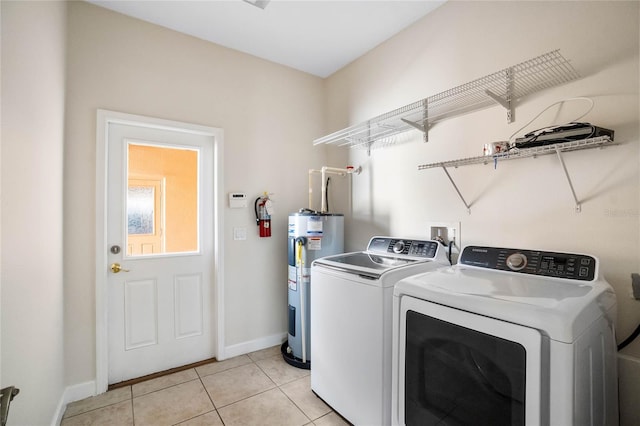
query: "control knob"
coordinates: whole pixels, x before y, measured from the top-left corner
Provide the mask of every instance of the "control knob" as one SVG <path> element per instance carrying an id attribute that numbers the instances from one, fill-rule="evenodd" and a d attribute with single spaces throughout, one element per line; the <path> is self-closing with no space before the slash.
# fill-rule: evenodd
<path id="1" fill-rule="evenodd" d="M 401 253 L 403 252 L 405 248 L 405 244 L 404 241 L 400 240 L 393 245 L 393 252 L 396 253 Z"/>
<path id="2" fill-rule="evenodd" d="M 506 263 L 509 268 L 514 271 L 518 271 L 524 269 L 527 264 L 527 258 L 524 254 L 520 253 L 513 253 L 506 259 Z"/>

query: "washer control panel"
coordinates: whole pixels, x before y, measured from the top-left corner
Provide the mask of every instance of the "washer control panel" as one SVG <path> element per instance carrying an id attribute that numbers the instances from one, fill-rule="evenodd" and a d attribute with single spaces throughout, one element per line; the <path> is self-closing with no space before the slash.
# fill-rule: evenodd
<path id="1" fill-rule="evenodd" d="M 389 254 L 399 256 L 405 256 L 425 258 L 435 258 L 439 242 L 428 240 L 422 240 L 402 239 L 387 237 L 375 237 L 370 240 L 367 251 L 383 254 Z"/>
<path id="2" fill-rule="evenodd" d="M 463 250 L 459 260 L 460 264 L 491 269 L 515 272 L 536 275 L 585 281 L 592 281 L 596 278 L 597 260 L 593 257 L 588 255 L 505 248 L 469 246 Z"/>

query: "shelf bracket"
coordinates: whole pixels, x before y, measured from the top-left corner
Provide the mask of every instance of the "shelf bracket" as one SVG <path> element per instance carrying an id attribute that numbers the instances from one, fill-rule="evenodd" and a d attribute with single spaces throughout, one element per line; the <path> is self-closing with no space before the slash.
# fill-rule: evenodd
<path id="1" fill-rule="evenodd" d="M 452 178 L 446 167 L 443 164 L 441 167 L 452 184 L 458 195 L 467 209 L 468 214 L 471 214 L 470 206 L 466 201 L 460 191 L 454 180 Z"/>
<path id="2" fill-rule="evenodd" d="M 574 199 L 575 203 L 575 210 L 577 213 L 581 212 L 581 204 L 578 199 L 575 192 L 570 176 L 567 169 L 559 147 L 556 147 L 555 150 L 556 152 L 564 172 L 566 177 Z"/>
<path id="3" fill-rule="evenodd" d="M 428 132 L 427 131 L 426 126 L 424 125 L 419 124 L 419 123 L 408 120 L 404 118 L 401 118 L 401 122 L 402 121 L 408 125 L 415 128 L 424 133 Z"/>
<path id="4" fill-rule="evenodd" d="M 367 138 L 368 142 L 366 143 L 367 149 L 367 156 L 370 157 L 371 155 L 371 149 L 374 142 L 370 140 L 371 130 L 371 120 L 368 120 L 367 123 Z"/>
<path id="5" fill-rule="evenodd" d="M 427 99 L 422 100 L 423 106 L 423 116 L 421 122 L 422 124 L 404 118 L 400 118 L 401 121 L 410 126 L 418 130 L 423 133 L 423 139 L 425 143 L 428 142 L 428 133 L 429 129 L 428 116 L 428 104 Z"/>
<path id="6" fill-rule="evenodd" d="M 423 133 L 423 140 L 425 143 L 428 142 L 428 131 L 429 127 L 426 122 L 426 120 L 424 125 L 402 118 L 401 117 L 401 121 Z"/>
<path id="7" fill-rule="evenodd" d="M 502 106 L 507 110 L 507 123 L 512 123 L 515 119 L 515 112 L 513 108 L 512 98 L 514 81 L 514 73 L 513 68 L 509 68 L 505 70 L 506 88 L 506 96 L 504 99 L 486 88 L 485 94 L 491 98 L 496 102 Z"/>
<path id="8" fill-rule="evenodd" d="M 423 132 L 423 140 L 426 144 L 428 141 L 429 124 L 428 105 L 428 99 L 426 98 L 422 100 L 423 111 L 423 115 L 422 119 L 423 127 L 425 130 Z"/>

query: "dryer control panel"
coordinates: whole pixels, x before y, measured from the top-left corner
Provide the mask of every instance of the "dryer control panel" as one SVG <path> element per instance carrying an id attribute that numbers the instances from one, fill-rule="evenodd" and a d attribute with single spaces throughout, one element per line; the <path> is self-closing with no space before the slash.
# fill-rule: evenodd
<path id="1" fill-rule="evenodd" d="M 387 237 L 375 237 L 370 240 L 367 250 L 369 252 L 374 252 L 382 254 L 388 254 L 398 256 L 406 255 L 404 256 L 427 258 L 434 258 L 438 249 L 438 242 L 430 240 L 419 240 L 403 239 Z"/>
<path id="2" fill-rule="evenodd" d="M 463 251 L 459 260 L 459 264 L 491 269 L 552 277 L 586 281 L 592 281 L 597 278 L 597 260 L 592 256 L 581 254 L 551 252 L 521 249 L 472 246 L 467 246 Z"/>

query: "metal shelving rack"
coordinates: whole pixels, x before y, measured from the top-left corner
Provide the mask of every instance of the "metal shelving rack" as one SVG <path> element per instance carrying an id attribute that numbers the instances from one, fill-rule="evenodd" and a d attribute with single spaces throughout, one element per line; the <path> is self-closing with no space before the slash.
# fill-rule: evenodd
<path id="1" fill-rule="evenodd" d="M 374 145 L 381 146 L 396 143 L 396 136 L 413 129 L 417 129 L 423 132 L 425 141 L 428 141 L 428 130 L 437 122 L 497 104 L 502 105 L 507 111 L 507 122 L 513 122 L 515 117 L 514 108 L 515 102 L 524 96 L 577 79 L 579 76 L 568 60 L 555 50 L 516 65 L 407 105 L 315 140 L 313 145 L 326 144 L 371 149 Z"/>
<path id="2" fill-rule="evenodd" d="M 464 198 L 459 188 L 449 173 L 448 168 L 452 167 L 456 168 L 462 166 L 477 164 L 483 164 L 496 163 L 500 161 L 531 157 L 555 153 L 558 157 L 565 174 L 575 202 L 575 208 L 576 212 L 581 212 L 581 203 L 578 199 L 569 174 L 562 156 L 563 152 L 602 147 L 614 144 L 613 140 L 608 136 L 598 137 L 547 145 L 523 149 L 515 149 L 502 153 L 491 156 L 481 156 L 421 165 L 418 166 L 418 170 L 423 170 L 433 168 L 442 168 L 448 178 L 470 214 L 470 206 Z"/>

